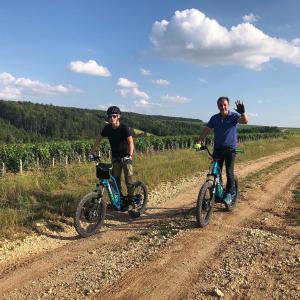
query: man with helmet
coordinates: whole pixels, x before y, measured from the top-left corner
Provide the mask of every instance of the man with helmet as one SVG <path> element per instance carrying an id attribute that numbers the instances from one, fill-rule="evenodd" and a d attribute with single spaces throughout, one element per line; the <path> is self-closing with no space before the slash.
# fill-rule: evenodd
<path id="1" fill-rule="evenodd" d="M 99 145 L 103 137 L 107 137 L 109 141 L 111 149 L 112 155 L 112 163 L 113 165 L 112 174 L 116 179 L 120 192 L 122 191 L 121 186 L 121 177 L 122 169 L 124 173 L 128 196 L 127 199 L 122 197 L 123 201 L 122 206 L 124 211 L 130 203 L 132 197 L 133 189 L 132 182 L 133 184 L 133 174 L 132 157 L 134 150 L 134 144 L 132 135 L 128 126 L 122 123 L 121 122 L 121 113 L 120 109 L 116 106 L 110 106 L 107 111 L 107 119 L 108 123 L 102 130 L 100 135 L 96 137 L 96 140 L 91 150 L 91 154 L 95 155 L 95 152 Z"/>

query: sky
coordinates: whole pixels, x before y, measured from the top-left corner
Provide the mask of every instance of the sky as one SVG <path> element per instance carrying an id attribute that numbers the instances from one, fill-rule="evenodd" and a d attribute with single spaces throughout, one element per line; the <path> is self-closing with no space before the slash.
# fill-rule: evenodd
<path id="1" fill-rule="evenodd" d="M 90 1 L 62 0 L 41 1 L 37 0 L 0 0 L 0 99 L 26 101 L 64 106 L 106 110 L 111 105 L 118 105 L 121 110 L 146 114 L 196 118 L 207 122 L 212 115 L 218 112 L 216 102 L 219 96 L 229 96 L 232 111 L 238 99 L 243 101 L 250 120 L 249 124 L 290 127 L 300 127 L 300 18 L 300 0 L 237 1 L 197 0 L 112 0 Z"/>

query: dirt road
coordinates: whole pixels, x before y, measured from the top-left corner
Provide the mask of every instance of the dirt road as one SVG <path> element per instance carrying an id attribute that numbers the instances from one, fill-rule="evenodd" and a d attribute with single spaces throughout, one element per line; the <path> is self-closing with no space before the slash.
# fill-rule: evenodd
<path id="1" fill-rule="evenodd" d="M 149 208 L 145 217 L 135 221 L 130 220 L 126 214 L 109 213 L 106 225 L 99 234 L 87 239 L 78 239 L 71 225 L 61 222 L 53 224 L 36 224 L 40 234 L 21 241 L 4 243 L 0 251 L 0 296 L 4 299 L 102 299 L 106 298 L 119 299 L 206 299 L 218 293 L 224 293 L 224 298 L 249 298 L 260 299 L 262 295 L 273 293 L 274 298 L 285 296 L 291 299 L 300 293 L 296 284 L 299 276 L 300 248 L 299 243 L 299 230 L 285 225 L 282 217 L 289 208 L 292 196 L 288 192 L 299 178 L 300 162 L 300 148 L 295 150 L 263 158 L 259 160 L 237 165 L 236 170 L 242 182 L 240 201 L 236 210 L 232 213 L 225 212 L 221 205 L 216 206 L 211 224 L 205 229 L 196 228 L 193 210 L 199 187 L 199 176 L 201 181 L 205 178 L 202 174 L 163 185 L 151 193 Z M 281 265 L 275 264 L 282 261 Z"/>

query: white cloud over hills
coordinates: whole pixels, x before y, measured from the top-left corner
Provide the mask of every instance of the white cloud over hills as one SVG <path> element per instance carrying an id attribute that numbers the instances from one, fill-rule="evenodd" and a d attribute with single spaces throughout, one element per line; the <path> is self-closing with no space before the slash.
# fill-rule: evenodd
<path id="1" fill-rule="evenodd" d="M 101 65 L 100 65 L 94 60 L 88 60 L 87 62 L 79 61 L 72 61 L 69 65 L 69 70 L 72 72 L 79 73 L 96 76 L 107 77 L 111 76 L 111 74 L 109 70 L 105 67 Z"/>
<path id="2" fill-rule="evenodd" d="M 25 95 L 50 95 L 54 94 L 59 95 L 67 95 L 73 93 L 80 92 L 80 90 L 75 88 L 70 85 L 61 85 L 63 84 L 55 85 L 51 85 L 47 83 L 44 83 L 40 81 L 22 77 L 16 78 L 9 73 L 5 72 L 0 73 L 0 98 L 5 99 L 15 100 L 19 100 Z"/>
<path id="3" fill-rule="evenodd" d="M 250 15 L 245 15 L 243 16 L 243 20 L 244 22 L 253 23 L 258 21 L 259 20 L 259 16 L 255 15 L 252 13 L 248 14 Z"/>
<path id="4" fill-rule="evenodd" d="M 187 61 L 195 64 L 204 65 L 225 65 L 234 64 L 257 70 L 261 69 L 263 64 L 268 62 L 272 59 L 278 59 L 284 62 L 300 66 L 300 48 L 298 38 L 291 41 L 269 36 L 249 22 L 253 22 L 256 16 L 252 15 L 244 16 L 244 20 L 249 20 L 228 29 L 219 24 L 217 20 L 209 18 L 203 13 L 196 9 L 187 9 L 182 11 L 176 11 L 170 21 L 164 20 L 155 22 L 152 27 L 150 38 L 154 46 L 154 51 L 160 56 Z"/>
<path id="5" fill-rule="evenodd" d="M 136 82 L 131 81 L 126 78 L 119 78 L 117 85 L 120 87 L 117 91 L 118 91 L 120 95 L 124 98 L 131 97 L 136 98 L 136 97 L 140 98 L 144 100 L 149 100 L 150 97 L 149 96 L 147 93 L 140 90 Z"/>

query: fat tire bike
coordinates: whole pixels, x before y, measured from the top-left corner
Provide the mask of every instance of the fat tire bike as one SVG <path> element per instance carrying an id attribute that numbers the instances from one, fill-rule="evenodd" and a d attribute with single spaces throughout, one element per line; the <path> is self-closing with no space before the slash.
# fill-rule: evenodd
<path id="1" fill-rule="evenodd" d="M 212 160 L 210 171 L 207 175 L 206 179 L 204 183 L 201 187 L 198 196 L 197 200 L 196 215 L 197 225 L 200 227 L 204 227 L 208 225 L 211 219 L 215 202 L 218 202 L 224 204 L 227 211 L 232 211 L 236 208 L 238 197 L 238 180 L 237 176 L 234 176 L 234 192 L 232 196 L 232 200 L 230 204 L 228 204 L 224 201 L 225 193 L 224 187 L 223 187 L 221 170 L 218 159 L 213 158 L 213 156 L 207 147 L 208 146 L 201 146 L 200 151 L 206 151 Z M 236 153 L 243 153 L 243 149 L 236 149 Z"/>
<path id="2" fill-rule="evenodd" d="M 107 193 L 111 206 L 118 211 L 124 211 L 123 201 L 126 201 L 126 197 L 122 197 L 117 184 L 115 177 L 111 175 L 112 168 L 112 164 L 104 163 L 100 163 L 100 157 L 96 156 L 92 160 L 97 161 L 96 167 L 96 177 L 98 178 L 98 182 L 96 185 L 95 190 L 85 195 L 79 202 L 77 206 L 74 218 L 74 226 L 78 234 L 82 237 L 87 237 L 93 235 L 100 229 L 104 222 L 106 213 L 107 204 L 104 195 Z M 146 185 L 140 181 L 133 182 L 133 193 L 128 206 L 126 209 L 131 218 L 137 218 L 144 213 L 147 207 L 148 193 Z M 127 197 L 128 202 L 129 197 Z"/>

